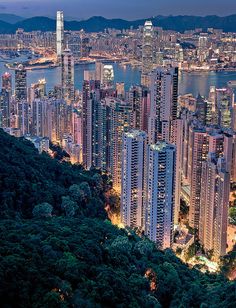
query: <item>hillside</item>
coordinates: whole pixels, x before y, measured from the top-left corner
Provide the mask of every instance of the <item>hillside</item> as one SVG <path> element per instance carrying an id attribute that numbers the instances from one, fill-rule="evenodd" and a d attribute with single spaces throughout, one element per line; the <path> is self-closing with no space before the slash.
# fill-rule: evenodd
<path id="1" fill-rule="evenodd" d="M 104 307 L 234 307 L 236 303 L 235 283 L 227 281 L 222 275 L 203 274 L 194 269 L 190 269 L 172 254 L 170 250 L 160 251 L 147 239 L 138 237 L 133 231 L 116 228 L 108 221 L 104 210 L 105 194 L 109 189 L 109 181 L 106 175 L 101 175 L 97 170 L 85 171 L 79 166 L 61 163 L 45 154 L 39 155 L 29 141 L 12 137 L 0 130 L 0 288 L 0 297 L 1 307 Z M 229 258 L 226 266 L 230 266 Z"/>
<path id="2" fill-rule="evenodd" d="M 69 203 L 69 207 L 74 207 L 75 214 L 72 216 L 78 216 L 82 214 L 88 216 L 100 216 L 105 219 L 106 215 L 104 211 L 104 193 L 108 188 L 108 179 L 106 175 L 102 175 L 97 171 L 85 171 L 81 166 L 71 165 L 67 163 L 61 163 L 54 159 L 52 159 L 46 154 L 39 155 L 38 152 L 30 141 L 23 139 L 17 139 L 8 135 L 0 129 L 0 206 L 1 208 L 0 217 L 5 218 L 9 218 L 19 216 L 23 218 L 31 218 L 34 207 L 39 204 L 46 203 L 50 204 L 53 208 L 52 214 L 56 215 L 60 215 L 65 211 L 66 201 Z"/>
<path id="3" fill-rule="evenodd" d="M 186 30 L 192 30 L 196 28 L 203 28 L 203 32 L 210 28 L 222 29 L 226 32 L 236 32 L 236 15 L 221 17 L 215 15 L 202 17 L 198 16 L 158 16 L 150 18 L 155 26 L 159 26 L 166 30 L 173 30 L 183 32 Z M 119 19 L 108 19 L 99 16 L 95 16 L 88 19 L 89 20 L 75 21 L 65 21 L 65 30 L 79 30 L 83 29 L 87 32 L 97 32 L 109 28 L 113 28 L 121 30 L 130 28 L 131 27 L 137 28 L 144 25 L 145 19 L 130 21 Z M 44 31 L 55 31 L 56 20 L 45 17 L 34 17 L 19 21 L 13 24 L 9 23 L 4 24 L 8 20 L 5 18 L 2 19 L 0 14 L 0 21 L 4 21 L 4 23 L 0 23 L 0 33 L 14 33 L 19 28 L 23 28 L 27 31 L 39 30 Z"/>
<path id="4" fill-rule="evenodd" d="M 24 18 L 16 15 L 14 14 L 8 14 L 0 13 L 0 20 L 5 22 L 13 24 L 21 21 L 25 19 Z"/>

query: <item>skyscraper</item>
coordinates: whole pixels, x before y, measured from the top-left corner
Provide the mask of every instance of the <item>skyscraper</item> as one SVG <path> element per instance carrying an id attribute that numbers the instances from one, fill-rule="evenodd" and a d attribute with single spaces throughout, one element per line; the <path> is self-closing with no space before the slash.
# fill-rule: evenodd
<path id="1" fill-rule="evenodd" d="M 157 243 L 163 249 L 171 247 L 173 240 L 174 199 L 175 193 L 175 163 L 176 159 L 175 157 L 176 153 L 175 146 L 162 142 L 158 142 L 157 144 L 148 146 L 147 160 L 146 164 L 147 168 L 147 173 L 145 182 L 147 183 L 147 191 L 146 220 L 146 233 L 149 239 Z"/>
<path id="2" fill-rule="evenodd" d="M 151 103 L 149 125 L 149 142 L 155 144 L 158 140 L 163 141 L 170 142 L 171 130 L 173 120 L 177 119 L 178 90 L 178 68 L 168 67 L 159 67 L 152 73 L 151 78 Z"/>
<path id="3" fill-rule="evenodd" d="M 91 167 L 93 163 L 93 146 L 92 146 L 94 138 L 93 137 L 93 133 L 95 132 L 93 128 L 96 123 L 93 123 L 93 113 L 98 103 L 99 98 L 100 82 L 92 80 L 84 80 L 83 86 L 82 105 L 82 121 L 83 119 L 82 128 L 82 139 L 83 161 L 84 165 L 87 169 Z M 94 117 L 98 117 L 97 112 L 95 112 Z"/>
<path id="4" fill-rule="evenodd" d="M 133 130 L 127 133 L 124 133 L 123 137 L 122 156 L 122 168 L 121 203 L 121 220 L 124 225 L 134 228 L 144 228 L 145 218 L 144 211 L 146 198 L 145 200 L 144 182 L 145 156 L 147 137 L 146 133 L 138 130 Z"/>
<path id="5" fill-rule="evenodd" d="M 57 11 L 56 31 L 56 48 L 58 59 L 62 54 L 64 43 L 64 16 L 62 11 Z"/>
<path id="6" fill-rule="evenodd" d="M 143 34 L 142 53 L 142 79 L 141 83 L 145 86 L 149 86 L 149 78 L 148 74 L 152 71 L 153 67 L 154 59 L 154 54 L 153 50 L 154 42 L 153 43 L 154 37 L 154 31 L 153 26 L 151 21 L 146 21 L 143 30 Z"/>
<path id="7" fill-rule="evenodd" d="M 202 168 L 202 164 L 206 159 L 208 154 L 209 144 L 209 137 L 204 129 L 191 127 L 189 134 L 189 160 L 188 177 L 190 180 L 190 185 L 191 189 L 190 198 L 189 221 L 190 226 L 197 229 L 199 228 L 200 216 L 200 200 L 201 190 Z"/>
<path id="8" fill-rule="evenodd" d="M 138 86 L 132 86 L 129 91 L 129 101 L 132 106 L 133 118 L 133 128 L 139 130 L 141 129 L 142 113 L 142 87 Z"/>
<path id="9" fill-rule="evenodd" d="M 19 65 L 15 71 L 15 97 L 16 101 L 27 100 L 27 73 L 23 65 Z"/>
<path id="10" fill-rule="evenodd" d="M 74 79 L 74 58 L 70 50 L 71 49 L 66 48 L 63 52 L 61 56 L 62 61 L 62 72 L 61 77 L 62 75 L 62 82 L 61 80 L 62 86 L 62 90 L 63 98 L 67 101 L 65 102 L 70 103 L 74 100 L 75 96 Z"/>
<path id="11" fill-rule="evenodd" d="M 199 235 L 200 241 L 206 251 L 208 252 L 212 251 L 214 256 L 218 258 L 222 256 L 226 253 L 227 239 L 227 230 L 228 212 L 229 198 L 230 178 L 230 174 L 225 169 L 225 162 L 223 158 L 217 158 L 215 153 L 209 153 L 207 161 L 203 162 L 202 167 L 201 196 Z"/>
<path id="12" fill-rule="evenodd" d="M 130 129 L 132 121 L 132 106 L 127 102 L 115 100 L 111 107 L 111 111 L 110 116 L 111 117 L 110 132 L 111 135 L 110 140 L 111 148 L 110 163 L 113 185 L 117 192 L 121 192 L 122 168 L 122 141 L 123 133 L 128 132 Z"/>
<path id="13" fill-rule="evenodd" d="M 10 127 L 10 118 L 11 106 L 10 106 L 12 90 L 12 82 L 10 73 L 7 72 L 2 75 L 2 89 L 0 95 L 0 127 Z"/>

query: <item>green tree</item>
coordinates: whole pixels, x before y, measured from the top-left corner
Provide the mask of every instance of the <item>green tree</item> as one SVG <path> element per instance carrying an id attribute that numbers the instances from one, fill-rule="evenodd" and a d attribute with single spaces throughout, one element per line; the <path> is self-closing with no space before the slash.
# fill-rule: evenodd
<path id="1" fill-rule="evenodd" d="M 52 216 L 52 212 L 53 208 L 50 204 L 45 202 L 46 203 L 39 204 L 34 207 L 33 210 L 32 215 L 33 213 L 33 217 L 40 218 L 44 217 L 48 217 Z"/>

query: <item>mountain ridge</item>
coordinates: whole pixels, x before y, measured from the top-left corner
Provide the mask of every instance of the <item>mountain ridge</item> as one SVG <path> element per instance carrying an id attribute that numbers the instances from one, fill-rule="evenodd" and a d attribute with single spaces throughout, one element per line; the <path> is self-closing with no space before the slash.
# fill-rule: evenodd
<path id="1" fill-rule="evenodd" d="M 202 28 L 204 32 L 209 28 L 221 29 L 225 32 L 236 32 L 236 14 L 223 17 L 214 15 L 202 16 L 181 15 L 175 16 L 172 15 L 168 16 L 162 16 L 160 15 L 155 17 L 149 18 L 155 26 L 161 27 L 165 30 L 172 30 L 180 32 L 183 32 L 187 30 L 193 30 L 196 28 Z M 75 20 L 65 21 L 65 30 L 78 31 L 83 29 L 87 32 L 96 32 L 103 31 L 108 28 L 113 28 L 118 30 L 129 29 L 130 27 L 137 28 L 143 25 L 146 19 L 139 19 L 131 21 L 120 19 L 110 19 L 100 16 L 93 16 L 88 19 L 79 21 Z M 55 31 L 56 24 L 56 20 L 48 17 L 38 16 L 25 19 L 12 24 L 1 19 L 1 14 L 0 17 L 0 33 L 14 33 L 18 28 L 22 28 L 26 31 L 35 31 L 40 30 L 44 32 L 47 31 Z"/>

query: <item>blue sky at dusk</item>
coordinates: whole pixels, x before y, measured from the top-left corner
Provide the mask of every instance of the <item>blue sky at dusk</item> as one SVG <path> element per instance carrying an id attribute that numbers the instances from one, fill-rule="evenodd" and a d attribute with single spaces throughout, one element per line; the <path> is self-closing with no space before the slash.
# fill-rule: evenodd
<path id="1" fill-rule="evenodd" d="M 159 15 L 177 15 L 182 14 L 193 15 L 227 15 L 236 13 L 236 0 L 116 0 L 39 0 L 14 0 L 2 1 L 0 0 L 0 13 L 14 13 L 23 16 L 31 16 L 42 15 L 51 17 L 55 15 L 55 11 L 60 9 L 65 11 L 65 16 L 72 17 L 79 19 L 86 18 L 97 15 L 111 18 L 118 17 L 132 20 L 133 19 L 142 18 Z"/>

